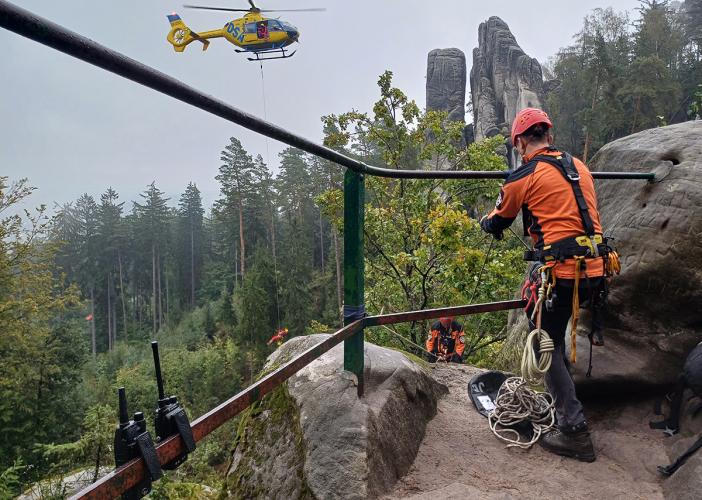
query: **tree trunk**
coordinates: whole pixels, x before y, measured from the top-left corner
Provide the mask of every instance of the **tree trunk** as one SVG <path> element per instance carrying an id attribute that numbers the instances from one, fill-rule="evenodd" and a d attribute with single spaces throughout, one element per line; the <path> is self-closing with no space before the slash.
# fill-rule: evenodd
<path id="1" fill-rule="evenodd" d="M 592 123 L 592 117 L 595 108 L 597 95 L 599 90 L 599 74 L 597 74 L 595 81 L 595 91 L 594 89 L 591 105 L 591 114 L 589 122 L 586 128 L 586 132 L 584 148 L 583 155 L 583 162 L 586 163 L 587 162 L 588 154 L 590 139 L 590 132 Z"/>
<path id="2" fill-rule="evenodd" d="M 276 243 L 275 220 L 275 213 L 273 209 L 273 207 L 270 208 L 272 208 L 271 213 L 271 224 L 270 228 L 271 234 L 272 254 L 275 263 L 277 257 L 276 252 Z"/>
<path id="3" fill-rule="evenodd" d="M 90 291 L 91 301 L 91 316 L 92 318 L 90 322 L 91 334 L 91 343 L 92 355 L 94 361 L 96 358 L 96 343 L 95 320 L 95 306 L 94 293 L 94 289 L 91 285 Z"/>
<path id="4" fill-rule="evenodd" d="M 154 336 L 157 330 L 157 319 L 156 315 L 157 311 L 156 302 L 157 298 L 156 293 L 156 262 L 155 243 L 152 243 L 152 307 L 153 329 Z"/>
<path id="5" fill-rule="evenodd" d="M 128 337 L 127 330 L 127 318 L 125 297 L 124 293 L 123 278 L 123 270 L 122 263 L 121 254 L 118 250 L 119 279 L 120 289 L 120 297 L 122 308 L 123 323 L 124 337 L 124 341 L 126 341 Z"/>
<path id="6" fill-rule="evenodd" d="M 320 241 L 321 263 L 321 270 L 323 274 L 324 272 L 325 267 L 324 262 L 324 241 L 323 224 L 322 213 L 320 209 L 319 214 L 319 221 Z"/>
<path id="7" fill-rule="evenodd" d="M 101 459 L 102 447 L 102 443 L 100 443 L 99 445 L 98 443 L 98 448 L 96 454 L 96 459 L 95 468 L 93 476 L 92 483 L 94 483 L 98 479 L 100 463 Z"/>
<path id="8" fill-rule="evenodd" d="M 238 286 L 238 267 L 239 263 L 238 256 L 238 246 L 235 245 L 234 249 L 235 253 L 234 264 L 235 262 L 235 272 L 234 276 L 235 280 L 235 288 L 239 287 Z"/>
<path id="9" fill-rule="evenodd" d="M 166 308 L 165 321 L 167 326 L 169 323 L 170 312 L 169 305 L 170 304 L 169 297 L 169 281 L 168 272 L 166 272 L 165 275 L 165 280 Z"/>
<path id="10" fill-rule="evenodd" d="M 640 108 L 640 96 L 637 96 L 635 100 L 635 104 L 634 113 L 632 120 L 632 125 L 631 129 L 630 134 L 634 134 L 636 127 L 636 120 L 637 120 Z"/>
<path id="11" fill-rule="evenodd" d="M 112 342 L 113 350 L 116 346 L 117 334 L 117 323 L 116 300 L 112 300 L 111 305 L 112 303 L 112 309 L 111 313 L 112 321 Z M 110 290 L 116 292 L 115 288 L 114 277 L 110 275 L 111 279 L 110 280 Z M 113 299 L 116 298 L 116 293 L 112 295 Z"/>
<path id="12" fill-rule="evenodd" d="M 163 310 L 162 290 L 161 277 L 161 270 L 160 253 L 160 249 L 157 253 L 157 278 L 158 300 L 158 326 L 160 330 L 162 328 Z"/>
<path id="13" fill-rule="evenodd" d="M 245 244 L 244 239 L 243 216 L 243 208 L 241 202 L 239 202 L 239 226 L 240 248 L 240 257 L 241 271 L 242 279 L 245 274 Z"/>
<path id="14" fill-rule="evenodd" d="M 108 351 L 112 351 L 112 326 L 111 305 L 110 274 L 108 271 L 107 280 L 107 327 L 108 325 L 107 333 L 107 337 Z"/>
<path id="15" fill-rule="evenodd" d="M 191 309 L 193 309 L 195 305 L 195 273 L 194 244 L 194 230 L 192 216 L 191 214 L 190 219 L 190 234 L 191 268 L 191 287 L 191 292 L 190 301 Z"/>
<path id="16" fill-rule="evenodd" d="M 334 246 L 335 255 L 336 273 L 337 293 L 338 305 L 338 309 L 341 321 L 343 322 L 343 301 L 342 286 L 341 265 L 339 251 L 338 241 L 338 237 L 336 229 L 332 229 L 333 240 Z"/>

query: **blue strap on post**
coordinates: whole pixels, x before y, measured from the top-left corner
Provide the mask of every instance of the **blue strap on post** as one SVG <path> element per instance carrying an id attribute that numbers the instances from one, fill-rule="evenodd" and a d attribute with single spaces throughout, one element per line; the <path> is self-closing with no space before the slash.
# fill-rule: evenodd
<path id="1" fill-rule="evenodd" d="M 355 321 L 363 318 L 367 316 L 364 304 L 356 306 L 348 305 L 344 304 L 343 308 L 344 324 L 349 324 Z"/>

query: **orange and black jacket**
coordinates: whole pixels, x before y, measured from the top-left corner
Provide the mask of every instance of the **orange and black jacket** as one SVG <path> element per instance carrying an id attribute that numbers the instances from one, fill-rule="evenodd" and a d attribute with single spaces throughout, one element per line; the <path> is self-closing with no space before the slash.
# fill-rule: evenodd
<path id="1" fill-rule="evenodd" d="M 465 347 L 465 341 L 463 325 L 453 320 L 449 329 L 444 328 L 440 321 L 436 321 L 432 326 L 426 341 L 426 350 L 431 353 L 445 355 L 453 361 L 461 361 Z"/>
<path id="2" fill-rule="evenodd" d="M 521 210 L 525 221 L 525 228 L 533 239 L 534 249 L 541 249 L 556 242 L 585 234 L 582 218 L 571 185 L 558 168 L 544 161 L 531 161 L 538 155 L 560 156 L 563 154 L 554 148 L 543 148 L 524 158 L 524 163 L 510 174 L 501 189 L 495 208 L 481 224 L 482 229 L 498 237 L 510 226 Z M 582 161 L 572 158 L 580 178 L 579 183 L 586 202 L 596 234 L 602 234 L 593 179 L 589 170 Z M 570 259 L 563 262 L 555 262 L 553 269 L 554 275 L 560 278 L 571 279 L 575 277 L 575 262 Z M 604 275 L 604 264 L 601 257 L 585 259 L 587 277 L 598 277 Z"/>

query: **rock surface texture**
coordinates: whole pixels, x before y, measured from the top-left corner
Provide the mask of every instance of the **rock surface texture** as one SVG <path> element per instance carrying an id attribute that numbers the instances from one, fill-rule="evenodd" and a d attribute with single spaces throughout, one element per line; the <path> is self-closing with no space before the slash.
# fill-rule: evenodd
<path id="1" fill-rule="evenodd" d="M 446 392 L 446 388 L 432 379 L 423 367 L 411 361 L 402 353 L 366 343 L 365 357 L 366 375 L 366 395 L 358 399 L 355 378 L 343 370 L 343 346 L 336 347 L 299 372 L 280 388 L 243 416 L 226 486 L 228 495 L 234 498 L 291 498 L 358 499 L 375 497 L 389 490 L 398 478 L 405 474 L 414 460 L 427 423 L 436 412 L 438 398 Z M 292 338 L 268 358 L 267 369 L 278 366 L 324 339 L 326 334 Z"/>
<path id="2" fill-rule="evenodd" d="M 631 400 L 621 397 L 611 400 L 584 400 L 598 460 L 588 464 L 550 454 L 537 445 L 528 451 L 508 448 L 490 432 L 486 418 L 477 412 L 471 402 L 467 390 L 468 381 L 480 370 L 469 365 L 437 364 L 432 369 L 433 377 L 449 387 L 449 394 L 440 400 L 436 417 L 430 422 L 415 461 L 408 474 L 397 483 L 385 499 L 440 500 L 485 499 L 490 500 L 553 499 L 585 500 L 598 499 L 663 499 L 661 484 L 663 478 L 656 472 L 656 466 L 667 462 L 664 446 L 666 439 L 660 432 L 649 429 L 648 422 L 652 417 L 653 400 Z"/>
<path id="3" fill-rule="evenodd" d="M 509 128 L 517 112 L 526 107 L 541 107 L 544 100 L 544 86 L 542 70 L 537 60 L 530 57 L 521 49 L 506 23 L 498 17 L 493 16 L 479 25 L 479 46 L 473 50 L 473 65 L 470 76 L 473 111 L 473 131 L 475 141 L 501 133 L 509 137 Z M 508 155 L 512 167 L 517 165 L 517 160 L 509 150 Z"/>
<path id="4" fill-rule="evenodd" d="M 594 361 L 595 380 L 629 383 L 668 384 L 674 382 L 688 353 L 702 338 L 702 181 L 702 120 L 647 130 L 609 143 L 600 150 L 589 164 L 592 170 L 655 172 L 659 178 L 656 182 L 599 180 L 597 186 L 600 214 L 607 235 L 613 236 L 622 259 L 622 274 L 616 278 L 611 288 L 609 313 L 606 319 L 606 347 L 596 350 Z M 586 353 L 587 339 L 580 336 L 580 353 Z M 579 372 L 585 366 L 578 362 Z"/>
<path id="5" fill-rule="evenodd" d="M 434 111 L 447 111 L 449 120 L 464 122 L 465 116 L 466 77 L 467 78 L 465 53 L 456 48 L 436 49 L 429 52 L 427 60 L 426 91 L 426 109 Z"/>

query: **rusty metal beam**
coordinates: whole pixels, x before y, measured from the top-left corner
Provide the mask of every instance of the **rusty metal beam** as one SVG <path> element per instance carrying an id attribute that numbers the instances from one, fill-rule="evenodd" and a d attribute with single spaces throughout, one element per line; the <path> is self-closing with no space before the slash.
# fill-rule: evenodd
<path id="1" fill-rule="evenodd" d="M 364 321 L 364 326 L 368 327 L 406 322 L 417 321 L 438 318 L 446 316 L 460 316 L 500 311 L 523 308 L 526 306 L 526 301 L 520 300 L 505 301 L 477 304 L 417 311 L 404 312 L 400 313 L 366 317 Z"/>
<path id="2" fill-rule="evenodd" d="M 523 308 L 526 303 L 521 300 L 496 302 L 374 316 L 355 321 L 336 332 L 330 337 L 309 349 L 252 385 L 192 422 L 193 436 L 197 442 L 273 390 L 301 369 L 335 346 L 367 327 L 438 318 L 444 316 L 460 316 Z M 74 499 L 94 499 L 115 498 L 141 481 L 147 473 L 142 459 L 135 459 L 90 485 L 72 497 Z M 185 451 L 180 435 L 174 435 L 158 445 L 156 449 L 160 463 L 167 463 Z"/>
<path id="3" fill-rule="evenodd" d="M 193 435 L 196 442 L 201 440 L 216 429 L 273 390 L 297 372 L 338 344 L 349 338 L 362 329 L 363 321 L 359 320 L 346 326 L 327 339 L 314 346 L 215 408 L 192 422 Z M 146 473 L 144 461 L 140 458 L 131 461 L 90 485 L 72 497 L 74 499 L 96 499 L 115 498 L 141 481 Z M 160 464 L 167 463 L 185 451 L 180 435 L 174 435 L 158 445 L 156 449 Z"/>

